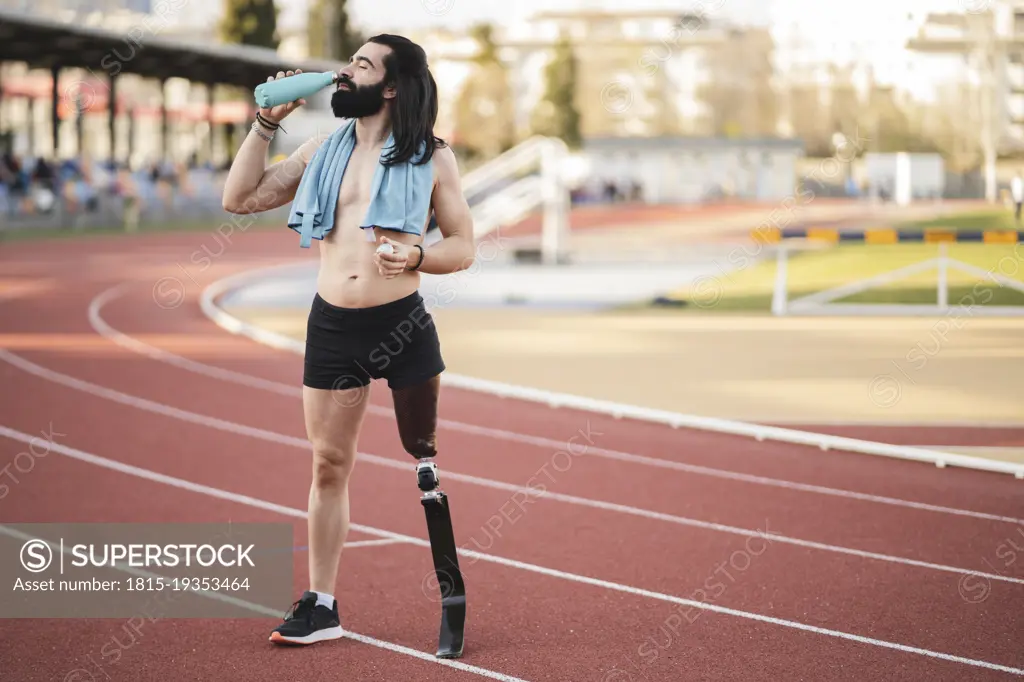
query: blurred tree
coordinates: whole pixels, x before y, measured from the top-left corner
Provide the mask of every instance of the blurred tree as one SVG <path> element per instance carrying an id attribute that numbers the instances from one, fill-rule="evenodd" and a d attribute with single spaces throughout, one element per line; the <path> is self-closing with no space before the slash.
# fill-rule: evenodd
<path id="1" fill-rule="evenodd" d="M 498 49 L 494 39 L 494 30 L 491 24 L 484 23 L 475 25 L 470 29 L 470 35 L 477 44 L 477 52 L 473 59 L 474 62 L 479 65 L 485 65 L 495 63 L 500 63 L 498 56 Z"/>
<path id="2" fill-rule="evenodd" d="M 698 88 L 697 97 L 704 105 L 707 112 L 701 127 L 704 134 L 732 137 L 755 137 L 772 136 L 776 134 L 779 112 L 777 97 L 772 82 L 774 40 L 766 29 L 736 29 L 729 34 L 728 39 L 708 46 L 705 55 L 709 76 L 705 84 Z"/>
<path id="3" fill-rule="evenodd" d="M 816 83 L 797 81 L 788 86 L 786 98 L 789 124 L 793 135 L 804 142 L 807 157 L 828 157 L 834 152 L 831 140 L 834 131 L 830 129 L 830 121 L 827 108 L 823 104 L 823 91 Z"/>
<path id="4" fill-rule="evenodd" d="M 968 83 L 952 81 L 939 87 L 936 104 L 928 108 L 922 118 L 922 134 L 933 140 L 937 148 L 943 154 L 949 171 L 962 172 L 977 169 L 983 164 L 984 158 L 980 125 L 977 107 L 972 107 L 968 104 L 977 100 L 977 90 Z"/>
<path id="5" fill-rule="evenodd" d="M 280 42 L 277 27 L 278 9 L 273 0 L 225 0 L 225 12 L 220 27 L 220 35 L 225 42 L 269 48 L 276 50 Z"/>
<path id="6" fill-rule="evenodd" d="M 868 94 L 867 105 L 859 118 L 859 133 L 862 138 L 868 138 L 865 146 L 868 150 L 882 152 L 897 152 L 904 151 L 918 153 L 941 151 L 937 134 L 926 129 L 924 117 L 909 101 L 901 106 L 897 99 L 893 87 L 872 84 Z"/>
<path id="7" fill-rule="evenodd" d="M 581 136 L 580 115 L 576 101 L 578 67 L 573 46 L 567 37 L 563 34 L 555 45 L 552 58 L 545 70 L 546 87 L 545 92 L 534 113 L 532 127 L 536 134 L 546 135 L 560 138 L 571 148 L 578 149 L 582 142 Z"/>
<path id="8" fill-rule="evenodd" d="M 465 81 L 455 103 L 454 132 L 459 141 L 459 146 L 471 157 L 492 158 L 515 145 L 515 122 L 514 101 L 509 84 L 508 70 L 500 60 L 491 25 L 481 24 L 473 27 L 470 32 L 477 44 L 477 51 L 472 60 L 471 72 Z"/>
<path id="9" fill-rule="evenodd" d="M 333 59 L 346 62 L 366 41 L 364 36 L 357 30 L 352 27 L 347 11 L 346 0 L 314 0 L 309 5 L 307 38 L 310 57 Z"/>
<path id="10" fill-rule="evenodd" d="M 866 109 L 870 109 L 870 102 L 865 106 L 854 83 L 854 70 L 852 66 L 840 67 L 832 63 L 830 67 L 829 87 L 826 91 L 828 102 L 828 131 L 830 135 L 838 132 L 852 140 L 856 138 L 858 126 L 858 121 L 864 114 Z M 887 110 L 889 115 L 899 110 L 889 106 Z"/>

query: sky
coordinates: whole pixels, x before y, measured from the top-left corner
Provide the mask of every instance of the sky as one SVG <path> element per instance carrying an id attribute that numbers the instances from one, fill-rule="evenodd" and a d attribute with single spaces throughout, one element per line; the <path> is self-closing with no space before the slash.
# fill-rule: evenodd
<path id="1" fill-rule="evenodd" d="M 994 0 L 857 0 L 853 2 L 834 0 L 768 0 L 772 3 L 771 24 L 776 44 L 793 44 L 796 32 L 810 60 L 831 61 L 840 64 L 853 62 L 870 63 L 879 82 L 895 85 L 921 101 L 934 101 L 938 85 L 954 75 L 952 69 L 960 63 L 956 57 L 926 55 L 906 49 L 907 41 L 918 33 L 921 23 L 930 12 L 961 12 L 990 3 Z"/>
<path id="2" fill-rule="evenodd" d="M 498 23 L 525 19 L 545 8 L 560 10 L 587 8 L 625 11 L 631 9 L 661 9 L 678 10 L 703 4 L 711 12 L 745 17 L 749 20 L 768 21 L 767 8 L 773 0 L 668 0 L 348 0 L 350 15 L 355 22 L 369 30 L 398 30 L 434 26 L 464 27 L 482 21 Z M 282 10 L 281 21 L 291 23 L 292 19 L 302 16 L 307 0 L 277 0 Z"/>
<path id="3" fill-rule="evenodd" d="M 870 62 L 879 81 L 900 87 L 925 100 L 934 96 L 935 87 L 951 64 L 947 58 L 925 57 L 905 49 L 906 41 L 916 33 L 922 19 L 930 12 L 961 12 L 984 7 L 1003 0 L 348 0 L 350 18 L 364 32 L 400 32 L 434 26 L 458 29 L 479 22 L 502 24 L 516 23 L 546 9 L 559 10 L 600 9 L 612 11 L 656 9 L 680 12 L 703 7 L 709 16 L 770 27 L 776 43 L 791 43 L 797 33 L 807 59 L 819 62 Z M 308 0 L 276 0 L 281 12 L 279 21 L 284 27 L 304 25 Z M 202 6 L 201 0 L 186 0 Z"/>
<path id="4" fill-rule="evenodd" d="M 399 31 L 433 25 L 463 27 L 478 21 L 508 23 L 524 19 L 546 8 L 564 10 L 589 8 L 624 11 L 635 9 L 665 9 L 678 11 L 702 6 L 710 16 L 771 27 L 776 42 L 787 41 L 798 32 L 809 59 L 823 61 L 867 61 L 871 63 L 879 80 L 908 90 L 918 97 L 929 100 L 949 63 L 941 59 L 911 53 L 903 47 L 929 12 L 970 10 L 999 0 L 560 0 L 348 0 L 352 19 L 367 30 Z M 278 0 L 302 10 L 307 0 Z"/>
<path id="5" fill-rule="evenodd" d="M 585 8 L 625 11 L 632 9 L 657 9 L 678 10 L 703 6 L 708 13 L 763 25 L 776 18 L 805 17 L 808 29 L 830 35 L 893 30 L 893 18 L 912 12 L 919 14 L 929 11 L 959 11 L 989 4 L 999 0 L 382 0 L 348 0 L 352 18 L 369 29 L 396 30 L 437 25 L 456 27 L 469 25 L 478 21 L 504 22 L 526 18 L 546 8 L 561 10 Z M 278 0 L 286 15 L 296 16 L 304 10 L 307 0 Z"/>

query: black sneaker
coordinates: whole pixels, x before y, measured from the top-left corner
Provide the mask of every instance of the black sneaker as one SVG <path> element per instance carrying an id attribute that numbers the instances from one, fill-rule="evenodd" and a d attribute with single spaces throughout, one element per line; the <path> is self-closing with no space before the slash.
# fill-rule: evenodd
<path id="1" fill-rule="evenodd" d="M 307 645 L 322 641 L 337 639 L 343 636 L 336 599 L 330 609 L 317 603 L 317 596 L 315 592 L 306 591 L 299 600 L 294 603 L 286 615 L 284 623 L 274 630 L 270 636 L 269 641 L 280 644 Z"/>

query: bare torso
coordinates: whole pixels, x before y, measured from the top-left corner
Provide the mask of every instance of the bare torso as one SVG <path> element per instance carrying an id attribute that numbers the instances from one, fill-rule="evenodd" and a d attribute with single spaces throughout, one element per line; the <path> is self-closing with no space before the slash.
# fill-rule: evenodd
<path id="1" fill-rule="evenodd" d="M 382 235 L 394 241 L 412 245 L 422 242 L 429 219 L 429 214 L 425 217 L 421 235 L 412 234 L 373 227 L 374 241 L 368 241 L 369 230 L 361 229 L 360 225 L 368 210 L 371 186 L 381 152 L 381 145 L 373 146 L 359 144 L 354 150 L 345 171 L 338 197 L 334 227 L 319 244 L 320 254 L 320 267 L 317 282 L 317 289 L 320 296 L 330 304 L 342 307 L 357 308 L 376 306 L 408 296 L 419 288 L 420 276 L 418 272 L 405 272 L 389 280 L 380 275 L 373 261 L 376 248 Z"/>

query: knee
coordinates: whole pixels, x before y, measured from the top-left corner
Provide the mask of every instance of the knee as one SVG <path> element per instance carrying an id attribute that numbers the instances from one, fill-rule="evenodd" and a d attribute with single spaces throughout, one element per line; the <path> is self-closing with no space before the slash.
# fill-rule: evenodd
<path id="1" fill-rule="evenodd" d="M 343 487 L 347 483 L 355 462 L 355 449 L 341 448 L 333 446 L 314 446 L 313 457 L 313 484 L 318 489 L 330 489 Z"/>
<path id="2" fill-rule="evenodd" d="M 417 437 L 406 435 L 402 435 L 402 440 L 403 446 L 407 453 L 418 459 L 432 458 L 436 456 L 436 439 L 433 433 L 425 437 L 421 436 Z"/>

